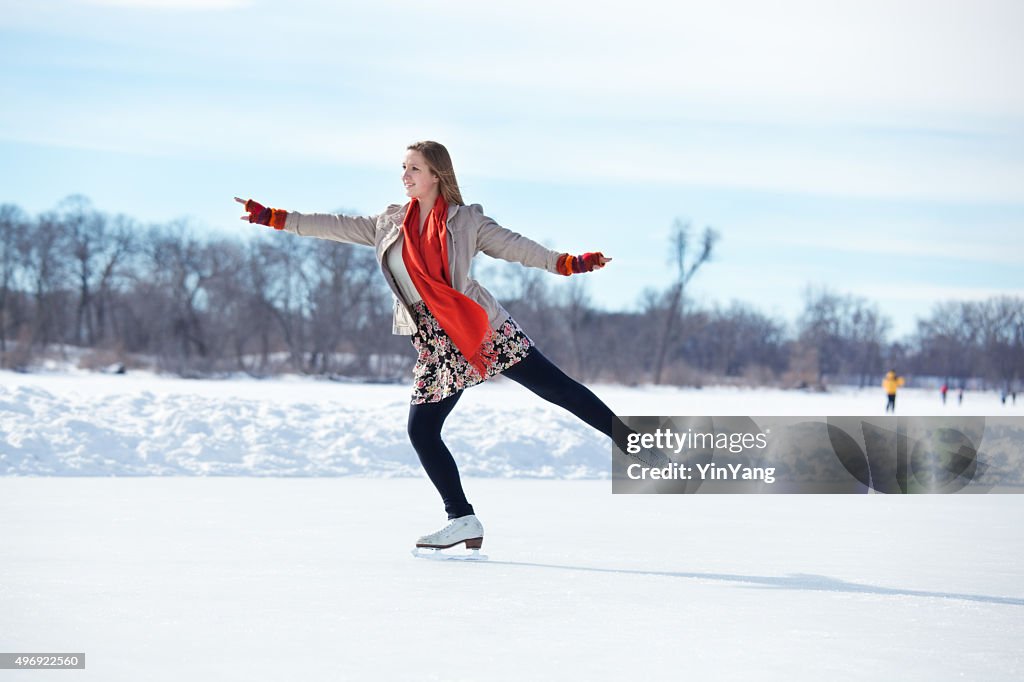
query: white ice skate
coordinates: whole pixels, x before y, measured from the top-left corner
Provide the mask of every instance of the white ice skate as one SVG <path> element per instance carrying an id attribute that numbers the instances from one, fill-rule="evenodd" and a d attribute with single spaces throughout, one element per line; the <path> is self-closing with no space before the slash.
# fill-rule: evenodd
<path id="1" fill-rule="evenodd" d="M 469 515 L 451 520 L 443 529 L 421 537 L 416 541 L 416 546 L 412 551 L 413 555 L 420 558 L 443 559 L 483 560 L 487 559 L 486 555 L 482 555 L 478 552 L 482 546 L 484 531 L 482 525 L 475 515 Z M 447 553 L 441 550 L 448 549 L 464 542 L 466 549 L 471 550 L 468 554 Z"/>

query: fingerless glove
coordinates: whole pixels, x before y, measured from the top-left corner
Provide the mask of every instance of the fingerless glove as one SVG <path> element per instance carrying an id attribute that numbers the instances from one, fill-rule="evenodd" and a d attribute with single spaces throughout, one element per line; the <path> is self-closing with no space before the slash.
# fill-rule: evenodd
<path id="1" fill-rule="evenodd" d="M 591 272 L 599 261 L 604 255 L 600 252 L 588 252 L 578 256 L 573 256 L 567 253 L 559 256 L 557 263 L 557 269 L 560 274 L 565 275 L 577 274 L 585 272 Z"/>
<path id="2" fill-rule="evenodd" d="M 249 213 L 249 222 L 263 225 L 270 226 L 277 230 L 283 230 L 287 219 L 287 211 L 265 207 L 253 200 L 250 199 L 246 201 L 244 210 Z"/>

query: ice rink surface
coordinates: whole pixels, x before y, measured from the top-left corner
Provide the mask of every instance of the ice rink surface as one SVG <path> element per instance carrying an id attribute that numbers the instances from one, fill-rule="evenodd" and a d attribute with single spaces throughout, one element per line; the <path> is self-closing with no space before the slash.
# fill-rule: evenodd
<path id="1" fill-rule="evenodd" d="M 4 530 L 0 553 L 0 640 L 5 651 L 86 652 L 86 671 L 0 672 L 0 679 L 163 680 L 706 680 L 1016 680 L 1024 673 L 1019 636 L 1024 626 L 1024 498 L 1018 495 L 866 496 L 767 495 L 611 496 L 609 481 L 468 479 L 465 486 L 485 527 L 486 562 L 427 562 L 408 555 L 415 537 L 444 525 L 432 487 L 423 479 L 198 477 L 92 478 L 0 477 L 0 514 Z"/>
<path id="2" fill-rule="evenodd" d="M 422 474 L 404 431 L 409 388 L 295 380 L 186 381 L 161 377 L 1 373 L 0 383 L 0 598 L 0 652 L 85 652 L 85 671 L 0 671 L 0 680 L 73 678 L 101 682 L 267 680 L 913 680 L 1016 680 L 1024 677 L 1020 640 L 1024 627 L 1024 498 L 1020 495 L 611 495 L 607 440 L 510 382 L 495 382 L 470 390 L 450 417 L 444 433 L 464 472 L 467 493 L 485 527 L 486 562 L 429 562 L 409 556 L 414 539 L 445 524 L 437 494 Z M 618 414 L 869 415 L 882 413 L 880 388 L 819 394 L 773 390 L 595 387 Z M 932 391 L 903 390 L 897 402 L 901 414 L 1021 414 L 1024 404 L 1003 406 L 993 394 L 975 393 L 943 407 Z"/>

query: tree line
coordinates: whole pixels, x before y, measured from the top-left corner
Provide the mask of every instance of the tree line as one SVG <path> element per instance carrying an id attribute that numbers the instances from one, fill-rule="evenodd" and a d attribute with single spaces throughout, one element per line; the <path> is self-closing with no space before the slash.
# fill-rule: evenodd
<path id="1" fill-rule="evenodd" d="M 183 222 L 144 226 L 132 218 L 98 212 L 85 197 L 71 196 L 47 212 L 32 217 L 14 204 L 0 205 L 0 367 L 27 370 L 49 355 L 78 349 L 86 366 L 145 366 L 190 377 L 239 372 L 259 376 L 288 372 L 385 381 L 406 379 L 415 357 L 407 338 L 391 335 L 392 298 L 370 248 L 313 239 L 283 238 L 269 230 L 253 231 L 248 239 L 203 236 Z M 494 263 L 474 263 L 475 272 L 552 359 L 577 378 L 630 384 L 655 383 L 698 386 L 713 383 L 817 387 L 838 383 L 873 385 L 890 366 L 908 375 L 938 377 L 954 385 L 971 379 L 1002 388 L 1016 387 L 1024 374 L 1024 299 L 1006 296 L 980 301 L 938 303 L 907 339 L 890 340 L 892 323 L 870 300 L 825 289 L 806 289 L 802 314 L 791 325 L 744 302 L 700 307 L 687 298 L 686 285 L 713 256 L 719 233 L 707 228 L 695 239 L 690 225 L 677 220 L 669 232 L 665 286 L 644 291 L 634 310 L 606 311 L 592 304 L 583 279 L 558 282 L 539 270 Z"/>

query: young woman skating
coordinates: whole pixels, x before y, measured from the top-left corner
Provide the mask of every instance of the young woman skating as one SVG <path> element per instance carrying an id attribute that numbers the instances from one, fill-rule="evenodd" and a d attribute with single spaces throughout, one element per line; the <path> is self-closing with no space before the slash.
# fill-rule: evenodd
<path id="1" fill-rule="evenodd" d="M 469 549 L 481 548 L 484 530 L 464 492 L 455 460 L 441 437 L 442 425 L 466 389 L 500 373 L 563 408 L 611 438 L 617 417 L 600 399 L 549 361 L 488 290 L 469 276 L 472 259 L 480 253 L 566 276 L 601 269 L 612 260 L 597 252 L 574 255 L 553 251 L 496 223 L 477 205 L 464 204 L 448 151 L 438 142 L 426 141 L 410 145 L 406 151 L 401 176 L 408 203 L 391 205 L 378 215 L 364 217 L 329 214 L 308 214 L 265 207 L 255 201 L 234 198 L 246 208 L 242 219 L 296 234 L 374 247 L 383 275 L 395 298 L 393 333 L 410 336 L 417 355 L 408 424 L 409 438 L 426 472 L 442 498 L 449 522 L 444 528 L 419 538 L 416 547 L 443 549 L 462 543 Z"/>

